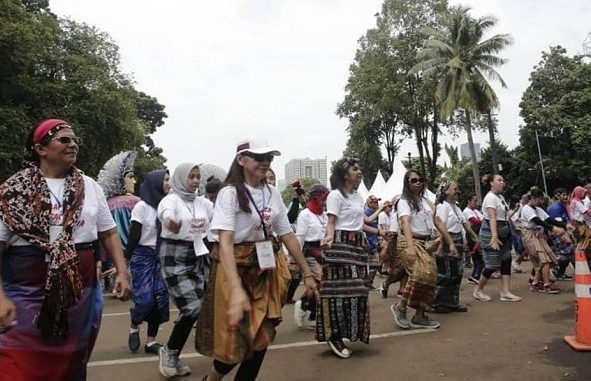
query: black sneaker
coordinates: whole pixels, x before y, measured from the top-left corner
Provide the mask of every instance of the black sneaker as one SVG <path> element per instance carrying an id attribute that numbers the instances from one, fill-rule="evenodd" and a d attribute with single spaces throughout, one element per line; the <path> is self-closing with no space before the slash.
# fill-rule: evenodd
<path id="1" fill-rule="evenodd" d="M 140 346 L 140 339 L 139 330 L 137 330 L 137 331 L 129 333 L 128 344 L 129 350 L 133 353 L 137 352 Z"/>
<path id="2" fill-rule="evenodd" d="M 147 343 L 144 347 L 144 352 L 147 354 L 151 354 L 158 355 L 159 353 L 159 351 L 162 346 L 163 345 L 155 342 L 148 345 Z"/>
<path id="3" fill-rule="evenodd" d="M 379 290 L 382 297 L 383 298 L 387 298 L 388 294 L 388 289 L 386 286 L 385 288 L 383 282 L 380 286 Z"/>
<path id="4" fill-rule="evenodd" d="M 330 339 L 327 342 L 330 348 L 336 356 L 345 359 L 350 357 L 352 352 L 349 348 L 346 347 L 342 340 L 343 339 L 335 339 L 334 337 Z"/>

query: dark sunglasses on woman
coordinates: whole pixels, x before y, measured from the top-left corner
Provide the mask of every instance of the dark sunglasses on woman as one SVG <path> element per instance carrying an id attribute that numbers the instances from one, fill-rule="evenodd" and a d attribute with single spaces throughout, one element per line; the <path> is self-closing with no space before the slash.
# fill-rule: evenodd
<path id="1" fill-rule="evenodd" d="M 267 161 L 268 162 L 272 162 L 274 158 L 274 155 L 268 153 L 264 154 L 256 154 L 249 152 L 242 152 L 241 155 L 246 156 L 252 158 L 256 161 L 259 162 L 263 162 Z"/>
<path id="2" fill-rule="evenodd" d="M 423 183 L 423 179 L 421 178 L 413 178 L 409 179 L 409 181 L 411 184 Z"/>
<path id="3" fill-rule="evenodd" d="M 82 141 L 83 140 L 79 137 L 74 137 L 64 136 L 60 136 L 62 137 L 57 137 L 50 140 L 54 140 L 60 142 L 58 143 L 66 144 L 70 144 L 73 142 L 78 145 L 81 145 Z"/>

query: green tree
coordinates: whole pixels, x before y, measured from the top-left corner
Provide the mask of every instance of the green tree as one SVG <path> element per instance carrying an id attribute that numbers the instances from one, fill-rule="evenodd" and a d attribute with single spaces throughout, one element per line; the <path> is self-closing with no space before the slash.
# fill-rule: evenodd
<path id="1" fill-rule="evenodd" d="M 120 60 L 117 46 L 108 35 L 90 26 L 65 19 L 59 19 L 48 10 L 46 1 L 38 0 L 21 1 L 15 0 L 0 1 L 0 131 L 4 132 L 4 138 L 0 144 L 0 179 L 4 179 L 20 167 L 25 140 L 33 126 L 42 120 L 51 117 L 63 118 L 70 122 L 84 142 L 77 165 L 91 176 L 96 175 L 108 158 L 120 151 L 135 148 L 140 152 L 139 163 L 147 170 L 162 166 L 165 160 L 159 148 L 155 147 L 149 135 L 163 124 L 164 108 L 156 99 L 136 90 L 128 77 L 119 70 Z"/>
<path id="2" fill-rule="evenodd" d="M 519 129 L 521 154 L 530 169 L 534 169 L 536 183 L 531 185 L 538 185 L 543 189 L 540 181 L 541 175 L 535 133 L 538 132 L 547 184 L 550 192 L 559 187 L 571 188 L 591 181 L 591 108 L 591 64 L 585 62 L 581 56 L 570 57 L 564 48 L 558 46 L 549 48 L 549 52 L 543 52 L 541 61 L 533 70 L 530 76 L 530 83 L 523 95 L 520 104 L 520 113 L 526 124 Z"/>
<path id="3" fill-rule="evenodd" d="M 474 19 L 468 14 L 469 8 L 453 7 L 449 14 L 443 16 L 442 28 L 438 29 L 428 27 L 424 29 L 428 37 L 423 48 L 418 54 L 419 63 L 411 69 L 410 74 L 420 73 L 424 76 L 438 78 L 438 83 L 435 94 L 441 118 L 445 120 L 451 117 L 457 109 L 462 109 L 465 117 L 465 126 L 471 156 L 475 193 L 481 199 L 478 164 L 472 134 L 472 112 L 486 112 L 498 107 L 498 98 L 486 77 L 499 81 L 504 88 L 506 83 L 495 69 L 506 61 L 494 55 L 512 42 L 506 33 L 483 40 L 484 34 L 496 24 L 496 19 L 490 16 Z"/>
<path id="4" fill-rule="evenodd" d="M 438 138 L 440 132 L 439 123 L 435 115 L 436 111 L 433 93 L 434 81 L 416 76 L 407 76 L 408 70 L 416 64 L 416 53 L 422 45 L 424 39 L 421 31 L 424 26 L 436 24 L 437 14 L 447 9 L 447 0 L 420 0 L 411 2 L 402 0 L 386 0 L 377 16 L 376 27 L 368 30 L 360 40 L 354 63 L 350 66 L 350 73 L 344 101 L 337 107 L 337 115 L 349 120 L 348 132 L 350 137 L 345 154 L 355 154 L 362 159 L 367 179 L 371 181 L 380 168 L 386 175 L 391 173 L 393 160 L 402 139 L 413 136 L 416 140 L 421 170 L 427 177 L 429 184 L 433 182 L 437 168 L 436 164 L 440 149 Z M 382 164 L 382 146 L 387 154 L 385 164 Z"/>

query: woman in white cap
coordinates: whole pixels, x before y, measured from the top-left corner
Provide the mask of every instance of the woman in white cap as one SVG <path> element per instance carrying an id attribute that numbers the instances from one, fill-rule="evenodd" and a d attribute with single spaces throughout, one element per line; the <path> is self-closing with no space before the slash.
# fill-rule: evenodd
<path id="1" fill-rule="evenodd" d="M 279 151 L 269 147 L 265 141 L 249 141 L 239 143 L 235 157 L 223 186 L 218 195 L 215 206 L 211 230 L 219 235 L 219 242 L 212 251 L 212 272 L 200 318 L 197 325 L 196 348 L 201 353 L 214 358 L 213 365 L 209 373 L 203 380 L 216 381 L 221 379 L 240 363 L 235 379 L 243 381 L 255 380 L 262 364 L 267 349 L 276 335 L 275 327 L 283 320 L 281 313 L 290 279 L 286 258 L 280 251 L 280 241 L 285 245 L 302 271 L 308 293 L 312 296 L 317 296 L 316 283 L 303 255 L 298 241 L 287 218 L 287 211 L 278 190 L 266 184 L 266 174 L 274 156 L 279 155 Z"/>
<path id="2" fill-rule="evenodd" d="M 162 225 L 161 240 L 157 245 L 163 277 L 169 293 L 180 312 L 179 317 L 176 321 L 167 344 L 159 349 L 159 371 L 166 377 L 184 376 L 190 374 L 190 368 L 179 360 L 179 355 L 200 312 L 210 266 L 209 252 L 204 242 L 213 213 L 211 203 L 203 197 L 196 197 L 196 191 L 199 186 L 201 176 L 199 167 L 193 163 L 183 163 L 176 168 L 170 180 L 172 192 L 161 200 L 158 206 L 158 217 Z"/>

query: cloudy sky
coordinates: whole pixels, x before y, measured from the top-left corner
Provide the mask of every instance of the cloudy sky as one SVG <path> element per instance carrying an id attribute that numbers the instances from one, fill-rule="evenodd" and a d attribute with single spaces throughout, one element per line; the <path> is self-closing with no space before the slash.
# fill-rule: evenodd
<path id="1" fill-rule="evenodd" d="M 336 105 L 343 100 L 349 65 L 353 62 L 358 38 L 375 25 L 375 15 L 381 8 L 382 0 L 106 0 L 100 1 L 50 0 L 51 10 L 59 15 L 92 25 L 109 34 L 120 47 L 123 70 L 133 76 L 137 88 L 155 97 L 165 106 L 169 117 L 153 138 L 163 148 L 170 168 L 184 161 L 207 162 L 227 168 L 232 160 L 237 141 L 247 136 L 264 137 L 284 154 L 273 163 L 279 178 L 283 177 L 285 163 L 291 159 L 303 157 L 337 159 L 345 147 L 347 122 L 335 116 Z M 511 147 L 518 143 L 517 129 L 521 122 L 518 104 L 534 65 L 540 61 L 542 51 L 560 43 L 570 54 L 581 53 L 583 41 L 591 30 L 591 11 L 587 0 L 463 0 L 450 3 L 471 6 L 473 16 L 493 15 L 500 19 L 494 33 L 510 33 L 515 43 L 500 54 L 510 62 L 499 70 L 509 87 L 497 90 L 501 103 L 499 115 L 501 140 Z M 407 152 L 416 153 L 415 143 L 407 141 L 401 149 L 403 157 Z M 486 146 L 486 136 L 477 134 L 475 140 Z"/>

